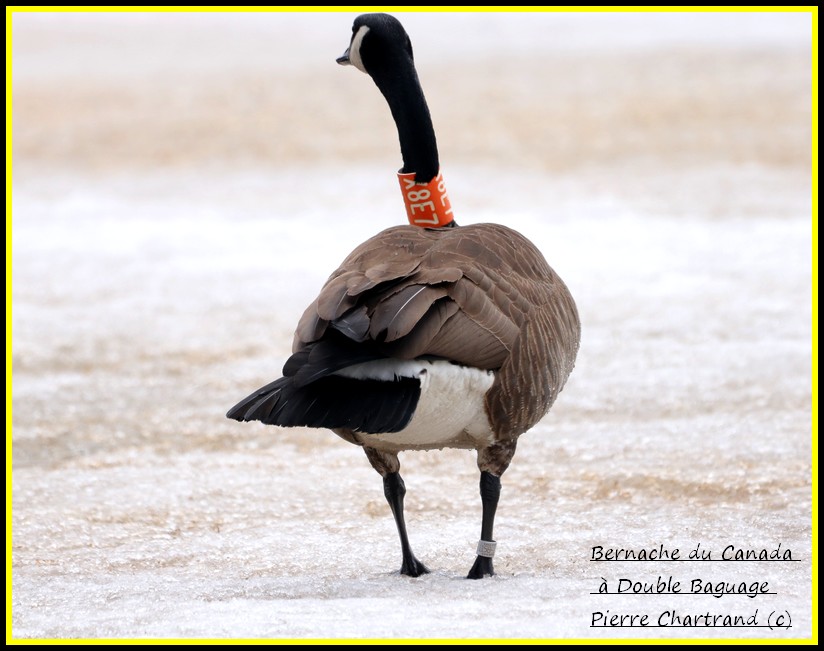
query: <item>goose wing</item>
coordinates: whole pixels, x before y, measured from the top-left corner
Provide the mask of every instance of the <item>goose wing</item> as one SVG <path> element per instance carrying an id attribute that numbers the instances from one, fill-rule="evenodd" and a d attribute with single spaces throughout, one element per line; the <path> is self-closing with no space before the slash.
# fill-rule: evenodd
<path id="1" fill-rule="evenodd" d="M 481 224 L 448 229 L 424 229 L 403 225 L 385 230 L 356 248 L 332 275 L 302 317 L 295 334 L 293 352 L 297 353 L 321 340 L 340 335 L 353 342 L 363 343 L 387 356 L 403 359 L 432 356 L 479 368 L 499 371 L 487 398 L 487 410 L 494 429 L 518 435 L 530 427 L 546 413 L 571 372 L 580 339 L 580 326 L 575 305 L 568 290 L 534 245 L 518 233 L 501 225 Z"/>

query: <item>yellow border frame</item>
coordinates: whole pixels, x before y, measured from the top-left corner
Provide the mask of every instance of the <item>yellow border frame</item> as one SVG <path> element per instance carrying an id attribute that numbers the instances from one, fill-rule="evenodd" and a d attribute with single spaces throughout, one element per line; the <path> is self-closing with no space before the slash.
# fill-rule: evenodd
<path id="1" fill-rule="evenodd" d="M 648 13 L 670 13 L 674 12 L 703 13 L 719 12 L 740 13 L 813 13 L 817 15 L 817 6 L 792 6 L 784 7 L 775 5 L 762 7 L 718 6 L 512 6 L 439 6 L 435 7 L 423 6 L 408 7 L 404 6 L 315 6 L 311 7 L 291 6 L 274 7 L 266 6 L 218 6 L 214 7 L 166 6 L 71 6 L 7 7 L 7 16 L 11 13 L 36 13 L 40 12 L 69 13 L 84 12 L 105 13 L 140 12 L 221 13 L 225 12 L 258 13 L 284 12 L 307 13 L 358 13 L 374 11 L 391 12 L 454 12 L 458 13 L 475 12 L 493 13 L 498 12 L 555 13 L 577 12 L 582 13 L 602 13 L 606 12 L 625 13 L 635 12 Z"/>
<path id="2" fill-rule="evenodd" d="M 480 7 L 265 7 L 251 6 L 237 7 L 139 6 L 115 7 L 85 6 L 65 7 L 61 6 L 7 7 L 6 13 L 6 341 L 6 644 L 81 644 L 85 645 L 134 644 L 282 644 L 299 645 L 330 644 L 353 645 L 420 644 L 484 645 L 489 644 L 528 645 L 550 643 L 576 645 L 615 644 L 621 645 L 680 644 L 818 644 L 818 303 L 818 6 L 769 7 L 703 6 L 646 6 Z M 812 629 L 810 638 L 745 639 L 729 638 L 699 639 L 633 639 L 629 638 L 533 639 L 349 639 L 322 638 L 302 639 L 152 639 L 16 639 L 12 637 L 12 250 L 12 21 L 13 13 L 62 12 L 270 12 L 276 10 L 286 12 L 318 12 L 359 13 L 369 11 L 404 12 L 468 12 L 592 12 L 655 12 L 810 13 L 812 21 L 812 289 L 812 506 Z"/>
<path id="3" fill-rule="evenodd" d="M 812 195 L 811 199 L 812 215 L 812 329 L 813 336 L 812 347 L 812 466 L 813 470 L 811 507 L 812 513 L 811 548 L 812 552 L 812 603 L 813 623 L 812 636 L 816 644 L 818 640 L 818 559 L 818 383 L 818 275 L 819 268 L 818 251 L 818 191 L 819 185 L 818 178 L 818 9 L 816 6 L 812 12 L 812 55 L 811 78 L 812 114 L 812 140 L 811 151 Z"/>

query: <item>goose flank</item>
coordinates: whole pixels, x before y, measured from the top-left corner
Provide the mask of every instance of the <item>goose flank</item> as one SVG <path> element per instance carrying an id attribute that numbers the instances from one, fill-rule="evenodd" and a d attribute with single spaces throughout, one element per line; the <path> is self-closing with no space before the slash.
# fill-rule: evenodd
<path id="1" fill-rule="evenodd" d="M 383 478 L 384 492 L 398 528 L 402 554 L 401 575 L 418 576 L 429 571 L 412 553 L 403 515 L 405 489 L 398 456 L 400 451 L 460 448 L 477 450 L 482 508 L 481 536 L 476 557 L 467 578 L 492 576 L 495 547 L 493 526 L 503 475 L 514 455 L 518 438 L 547 414 L 573 369 L 580 338 L 580 323 L 572 295 L 535 246 L 516 231 L 498 224 L 457 225 L 449 208 L 435 228 L 409 224 L 390 227 L 358 246 L 335 270 L 297 324 L 291 356 L 283 367 L 283 377 L 252 393 L 227 412 L 229 418 L 288 427 L 329 428 L 345 440 L 362 447 L 370 463 Z M 387 101 L 397 127 L 403 163 L 400 173 L 415 176 L 407 185 L 419 193 L 442 184 L 436 139 L 429 110 L 415 69 L 411 41 L 398 20 L 386 14 L 364 14 L 355 20 L 349 47 L 336 62 L 355 67 L 370 76 Z M 410 223 L 416 213 L 407 206 Z"/>

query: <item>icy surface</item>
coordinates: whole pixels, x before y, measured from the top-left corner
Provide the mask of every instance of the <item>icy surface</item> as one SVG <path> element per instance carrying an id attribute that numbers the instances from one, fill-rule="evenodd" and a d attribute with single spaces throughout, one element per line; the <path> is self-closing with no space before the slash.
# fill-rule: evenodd
<path id="1" fill-rule="evenodd" d="M 504 484 L 496 525 L 496 578 L 467 582 L 481 523 L 474 453 L 455 451 L 403 454 L 407 518 L 413 549 L 433 573 L 414 579 L 397 575 L 401 550 L 380 481 L 361 451 L 325 431 L 283 430 L 225 420 L 224 414 L 239 398 L 279 375 L 298 318 L 328 275 L 357 243 L 402 219 L 394 172 L 400 160 L 385 105 L 367 78 L 332 63 L 348 42 L 351 14 L 336 15 L 153 17 L 15 15 L 15 180 L 13 202 L 13 636 L 17 638 L 368 638 L 809 637 L 811 629 L 811 239 L 809 155 L 809 24 L 797 15 L 620 15 L 470 16 L 410 15 L 408 20 L 439 136 L 451 199 L 460 223 L 502 221 L 531 238 L 571 288 L 584 332 L 577 366 L 548 418 L 522 438 Z M 698 544 L 718 556 L 726 546 L 790 550 L 797 563 L 593 563 L 591 547 L 692 549 Z M 792 628 L 590 628 L 593 612 L 658 614 L 674 609 L 683 614 L 792 615 Z M 598 595 L 601 579 L 648 581 L 668 578 L 769 583 L 770 596 Z"/>

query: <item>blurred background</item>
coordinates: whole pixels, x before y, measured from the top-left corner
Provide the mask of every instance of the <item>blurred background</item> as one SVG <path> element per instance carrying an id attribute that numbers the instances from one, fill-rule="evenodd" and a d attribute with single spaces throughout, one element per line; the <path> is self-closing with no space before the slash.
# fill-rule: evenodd
<path id="1" fill-rule="evenodd" d="M 384 100 L 368 77 L 334 62 L 348 45 L 354 13 L 13 13 L 12 18 L 13 144 L 13 635 L 19 637 L 415 637 L 764 636 L 763 629 L 654 631 L 589 629 L 592 610 L 658 612 L 667 607 L 737 613 L 783 608 L 795 615 L 790 637 L 810 636 L 812 321 L 811 152 L 811 15 L 807 13 L 397 13 L 409 34 L 437 133 L 443 170 L 458 223 L 502 222 L 533 239 L 576 296 L 584 330 L 578 364 L 551 414 L 522 440 L 504 484 L 496 529 L 498 578 L 466 583 L 481 516 L 474 455 L 461 451 L 406 454 L 402 459 L 411 543 L 433 574 L 412 581 L 393 574 L 401 559 L 380 480 L 359 450 L 324 431 L 284 430 L 227 421 L 223 415 L 237 400 L 280 374 L 298 318 L 337 264 L 362 240 L 405 219 L 394 172 L 401 166 L 397 135 Z M 605 603 L 592 595 L 605 571 L 587 562 L 590 546 L 694 545 L 790 548 L 801 563 L 711 568 L 717 579 L 769 580 L 777 595 L 758 599 L 694 597 Z"/>

